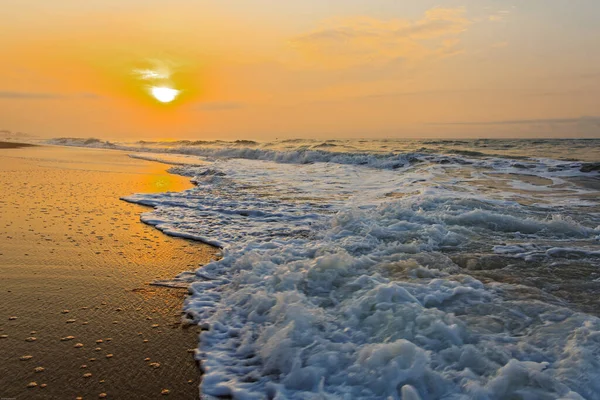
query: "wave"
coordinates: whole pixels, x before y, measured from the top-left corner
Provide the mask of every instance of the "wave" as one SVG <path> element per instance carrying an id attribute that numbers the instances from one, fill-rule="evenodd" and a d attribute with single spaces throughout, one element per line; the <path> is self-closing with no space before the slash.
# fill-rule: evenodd
<path id="1" fill-rule="evenodd" d="M 505 159 L 475 159 L 427 154 L 380 155 L 315 152 L 284 152 L 230 148 L 201 150 L 212 162 L 202 166 L 177 166 L 177 172 L 193 177 L 196 187 L 180 193 L 138 194 L 124 199 L 155 208 L 141 219 L 169 234 L 201 240 L 222 247 L 223 258 L 163 284 L 188 286 L 190 295 L 185 302 L 186 319 L 203 327 L 196 356 L 203 370 L 202 395 L 243 399 L 279 398 L 426 399 L 501 399 L 508 398 L 555 399 L 599 399 L 598 364 L 600 320 L 534 288 L 476 278 L 452 260 L 455 255 L 487 253 L 508 255 L 504 264 L 493 268 L 510 271 L 511 260 L 543 253 L 549 263 L 573 255 L 600 264 L 596 242 L 600 236 L 600 220 L 587 191 L 579 191 L 562 178 L 580 174 L 580 164 L 533 160 L 525 164 Z M 564 197 L 515 189 L 510 183 L 522 172 L 545 178 L 565 191 Z M 510 173 L 489 176 L 482 182 L 482 171 Z M 403 170 L 393 169 L 393 162 L 401 163 Z M 578 202 L 580 194 L 589 202 Z"/>
<path id="2" fill-rule="evenodd" d="M 420 148 L 413 152 L 362 152 L 343 146 L 343 151 L 331 151 L 342 146 L 327 146 L 328 150 L 309 148 L 301 146 L 291 150 L 280 150 L 268 149 L 263 146 L 247 147 L 245 141 L 236 141 L 233 147 L 230 141 L 225 147 L 221 141 L 216 141 L 209 145 L 196 146 L 193 141 L 184 146 L 170 143 L 168 147 L 158 147 L 135 145 L 117 144 L 97 139 L 61 138 L 50 140 L 46 143 L 61 145 L 114 149 L 138 153 L 175 154 L 201 158 L 207 160 L 232 159 L 241 159 L 276 162 L 282 164 L 303 164 L 326 163 L 345 165 L 356 165 L 370 168 L 391 170 L 406 169 L 419 163 L 449 165 L 473 165 L 485 168 L 499 169 L 512 172 L 516 169 L 530 169 L 531 173 L 542 174 L 552 171 L 559 170 L 572 175 L 582 172 L 595 174 L 599 172 L 594 163 L 570 162 L 545 159 L 532 159 L 528 157 L 501 157 L 473 151 L 450 150 L 448 154 L 438 153 L 425 148 Z"/>
<path id="3" fill-rule="evenodd" d="M 68 146 L 93 147 L 98 148 L 108 148 L 112 149 L 117 148 L 117 145 L 108 141 L 103 140 L 94 138 L 66 138 L 57 138 L 49 140 L 46 143 L 57 145 Z"/>

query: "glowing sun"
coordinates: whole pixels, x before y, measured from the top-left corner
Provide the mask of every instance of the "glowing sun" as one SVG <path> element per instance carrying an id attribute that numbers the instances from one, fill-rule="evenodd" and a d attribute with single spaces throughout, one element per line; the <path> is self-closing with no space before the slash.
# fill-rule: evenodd
<path id="1" fill-rule="evenodd" d="M 166 87 L 151 87 L 151 93 L 154 98 L 160 102 L 165 103 L 173 102 L 180 92 L 179 90 L 174 89 Z"/>

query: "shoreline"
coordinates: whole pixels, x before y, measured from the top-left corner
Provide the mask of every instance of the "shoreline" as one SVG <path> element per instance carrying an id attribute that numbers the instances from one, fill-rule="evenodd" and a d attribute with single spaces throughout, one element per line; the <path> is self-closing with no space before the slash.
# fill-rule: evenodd
<path id="1" fill-rule="evenodd" d="M 193 270 L 215 258 L 219 250 L 198 242 L 168 236 L 141 222 L 140 214 L 149 208 L 122 201 L 120 197 L 140 192 L 180 191 L 193 186 L 187 178 L 168 174 L 166 165 L 127 157 L 126 153 L 94 149 L 37 146 L 0 151 L 0 183 L 3 188 L 0 204 L 3 219 L 0 225 L 0 301 L 4 304 L 0 319 L 0 396 L 11 398 L 96 398 L 104 392 L 109 398 L 161 398 L 167 389 L 171 397 L 197 399 L 200 372 L 190 351 L 197 347 L 198 327 L 181 325 L 182 304 L 187 290 L 149 285 L 156 279 L 169 279 L 186 270 Z"/>

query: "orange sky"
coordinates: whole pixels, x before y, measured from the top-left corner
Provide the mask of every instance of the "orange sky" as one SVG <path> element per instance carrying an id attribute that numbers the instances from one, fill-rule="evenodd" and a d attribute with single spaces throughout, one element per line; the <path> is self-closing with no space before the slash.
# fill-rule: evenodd
<path id="1" fill-rule="evenodd" d="M 5 0 L 0 18 L 3 33 L 0 37 L 0 128 L 48 137 L 64 136 L 118 138 L 267 139 L 289 137 L 402 137 L 575 136 L 600 137 L 600 54 L 600 28 L 592 16 L 600 11 L 596 1 L 581 0 L 576 8 L 561 0 L 536 1 L 516 6 L 504 0 L 432 1 L 351 0 L 279 2 L 273 0 L 175 1 L 60 0 L 51 4 L 37 0 Z M 174 102 L 162 103 L 151 95 L 151 86 L 180 90 Z"/>

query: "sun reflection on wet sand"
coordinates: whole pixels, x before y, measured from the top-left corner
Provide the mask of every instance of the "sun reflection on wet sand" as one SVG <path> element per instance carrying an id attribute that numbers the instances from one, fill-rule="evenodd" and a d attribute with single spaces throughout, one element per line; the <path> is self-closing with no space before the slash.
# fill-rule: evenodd
<path id="1" fill-rule="evenodd" d="M 35 393 L 36 398 L 97 398 L 101 392 L 116 398 L 149 398 L 160 395 L 166 389 L 177 398 L 197 398 L 198 371 L 188 349 L 196 347 L 196 328 L 183 329 L 180 325 L 181 304 L 186 291 L 154 287 L 147 284 L 157 279 L 168 279 L 185 270 L 194 269 L 215 256 L 215 250 L 202 244 L 168 237 L 139 221 L 139 215 L 148 208 L 120 201 L 119 197 L 139 192 L 181 191 L 192 186 L 188 179 L 166 173 L 168 166 L 130 158 L 118 151 L 42 147 L 0 150 L 0 184 L 3 189 L 0 204 L 2 246 L 0 250 L 1 302 L 6 313 L 15 318 L 0 325 L 0 354 L 3 361 L 0 367 L 0 384 L 3 396 L 29 398 Z M 162 366 L 157 376 L 149 362 L 158 363 Z M 35 367 L 43 368 L 43 372 L 32 374 Z M 83 372 L 92 374 L 91 378 L 82 379 Z M 19 361 L 25 355 L 32 356 L 26 361 Z M 87 365 L 84 372 L 79 365 Z M 28 386 L 34 380 L 37 386 Z"/>

